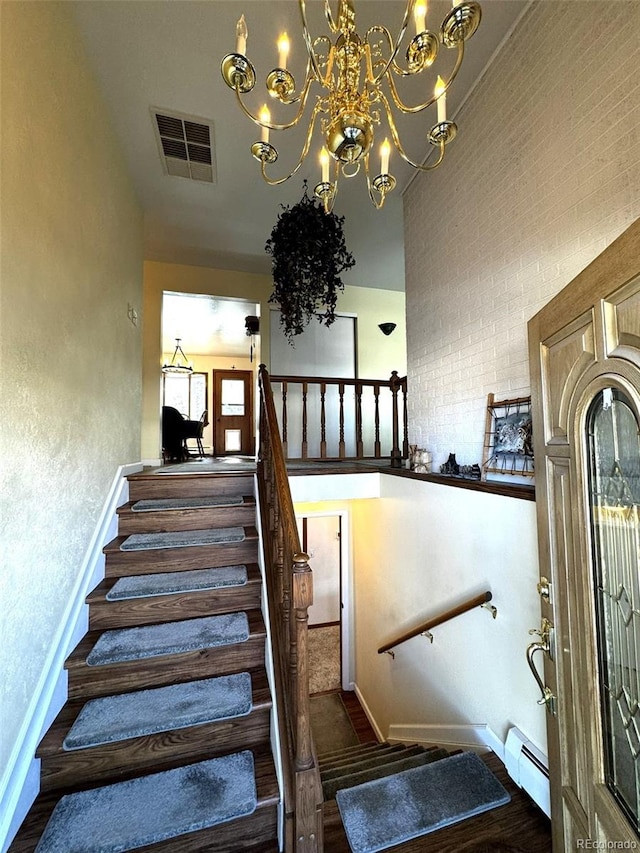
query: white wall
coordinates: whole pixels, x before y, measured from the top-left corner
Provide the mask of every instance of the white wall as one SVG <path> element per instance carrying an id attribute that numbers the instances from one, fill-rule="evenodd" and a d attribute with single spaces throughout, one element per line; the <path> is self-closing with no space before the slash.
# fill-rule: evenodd
<path id="1" fill-rule="evenodd" d="M 140 459 L 141 331 L 127 319 L 128 304 L 140 312 L 142 296 L 142 218 L 73 23 L 71 3 L 2 3 L 2 292 L 0 394 L 3 409 L 0 424 L 1 493 L 0 620 L 0 793 L 13 767 L 20 732 L 25 729 L 51 650 L 56 646 L 85 555 L 118 466 Z"/>
<path id="2" fill-rule="evenodd" d="M 521 595 L 522 588 L 535 590 L 537 578 L 537 553 L 534 503 L 407 478 L 381 476 L 380 499 L 351 503 L 355 575 L 356 684 L 384 737 L 392 724 L 487 724 L 503 743 L 509 726 L 516 725 L 544 751 L 546 743 L 544 711 L 536 704 L 539 694 L 525 662 L 525 648 L 531 640 L 527 630 L 539 623 L 539 607 L 534 597 Z M 430 617 L 488 589 L 499 612 L 495 622 L 489 612 L 479 607 L 433 630 L 434 644 L 419 636 L 396 648 L 394 659 L 376 649 Z"/>
<path id="3" fill-rule="evenodd" d="M 440 464 L 452 450 L 461 464 L 480 462 L 487 394 L 493 391 L 499 399 L 530 393 L 525 323 L 640 214 L 640 2 L 546 0 L 533 3 L 458 117 L 460 131 L 440 169 L 416 179 L 405 195 L 405 234 L 409 399 L 412 439 L 434 452 L 434 465 Z"/>

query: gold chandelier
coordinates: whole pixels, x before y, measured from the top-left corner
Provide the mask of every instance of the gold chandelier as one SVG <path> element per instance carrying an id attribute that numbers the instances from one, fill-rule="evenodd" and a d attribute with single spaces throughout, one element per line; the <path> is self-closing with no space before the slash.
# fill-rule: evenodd
<path id="1" fill-rule="evenodd" d="M 370 157 L 374 141 L 374 127 L 386 123 L 394 146 L 401 158 L 417 170 L 429 171 L 438 167 L 443 159 L 446 145 L 456 136 L 457 125 L 446 118 L 446 94 L 462 65 L 465 41 L 471 37 L 480 23 L 482 9 L 476 0 L 454 0 L 437 33 L 426 28 L 427 0 L 408 0 L 399 33 L 395 41 L 386 25 L 371 26 L 362 38 L 356 33 L 354 0 L 339 0 L 337 19 L 333 15 L 328 0 L 324 0 L 324 12 L 334 40 L 325 35 L 312 38 L 308 26 L 305 0 L 299 0 L 303 36 L 307 52 L 305 81 L 297 93 L 294 77 L 287 68 L 289 41 L 285 33 L 278 40 L 278 66 L 266 76 L 266 87 L 270 96 L 282 105 L 298 107 L 289 123 L 274 123 L 266 104 L 256 116 L 247 108 L 242 96 L 252 90 L 256 81 L 255 68 L 245 54 L 248 32 L 243 14 L 238 22 L 236 51 L 225 56 L 220 67 L 226 84 L 235 91 L 239 105 L 247 117 L 261 128 L 261 140 L 253 143 L 251 153 L 260 162 L 263 179 L 271 186 L 282 184 L 296 173 L 309 153 L 318 117 L 324 142 L 320 155 L 321 179 L 313 192 L 323 201 L 326 212 L 332 210 L 340 174 L 345 178 L 355 177 L 363 164 L 370 199 L 379 210 L 397 182 L 389 170 L 391 146 L 387 137 L 380 147 L 380 171 L 371 178 Z M 306 136 L 298 162 L 285 177 L 269 177 L 266 169 L 278 160 L 278 151 L 270 141 L 270 132 L 290 129 L 302 121 L 314 82 L 322 88 L 311 110 Z M 419 113 L 434 105 L 436 115 L 427 137 L 437 155 L 433 162 L 416 163 L 407 155 L 401 142 L 393 110 L 406 114 Z M 440 45 L 458 51 L 453 67 L 445 79 L 438 76 L 432 95 L 422 103 L 407 106 L 400 98 L 395 78 L 406 78 L 422 73 L 436 62 Z M 413 12 L 415 34 L 406 48 L 404 68 L 398 61 L 400 49 Z"/>

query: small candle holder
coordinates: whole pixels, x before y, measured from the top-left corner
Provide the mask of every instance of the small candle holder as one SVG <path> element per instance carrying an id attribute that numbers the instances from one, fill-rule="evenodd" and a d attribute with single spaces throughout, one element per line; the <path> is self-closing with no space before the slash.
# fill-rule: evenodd
<path id="1" fill-rule="evenodd" d="M 371 200 L 377 209 L 381 209 L 385 203 L 386 195 L 394 189 L 396 185 L 396 179 L 391 175 L 387 173 L 378 175 L 373 178 L 369 189 L 369 193 Z M 378 194 L 378 198 L 374 195 L 373 190 Z"/>
<path id="2" fill-rule="evenodd" d="M 434 145 L 447 144 L 453 140 L 457 133 L 457 126 L 454 122 L 448 121 L 439 122 L 431 128 L 429 135 L 429 141 Z"/>
<path id="3" fill-rule="evenodd" d="M 236 53 L 231 53 L 224 57 L 221 64 L 221 72 L 224 80 L 229 87 L 242 93 L 246 93 L 252 90 L 256 81 L 255 69 L 246 56 Z"/>
<path id="4" fill-rule="evenodd" d="M 432 65 L 437 56 L 439 47 L 439 41 L 437 36 L 433 32 L 426 30 L 414 36 L 407 48 L 406 55 L 406 59 L 410 73 L 416 73 Z"/>
<path id="5" fill-rule="evenodd" d="M 252 143 L 251 150 L 253 157 L 264 164 L 273 164 L 278 158 L 278 153 L 274 146 L 267 142 L 260 141 Z"/>
<path id="6" fill-rule="evenodd" d="M 337 190 L 336 184 L 328 181 L 322 181 L 314 187 L 314 195 L 320 199 L 323 203 L 325 212 L 327 213 L 331 212 L 336 194 Z"/>
<path id="7" fill-rule="evenodd" d="M 442 23 L 442 40 L 447 48 L 456 47 L 460 42 L 468 40 L 476 31 L 481 21 L 481 8 L 479 3 L 474 0 L 466 0 L 453 8 Z"/>
<path id="8" fill-rule="evenodd" d="M 396 180 L 393 175 L 386 173 L 388 174 L 381 174 L 375 177 L 372 182 L 373 188 L 383 196 L 394 189 L 396 185 Z"/>
<path id="9" fill-rule="evenodd" d="M 292 74 L 286 69 L 276 68 L 269 73 L 266 79 L 266 86 L 270 96 L 278 100 L 283 103 L 292 103 L 292 97 L 295 91 L 295 80 Z"/>

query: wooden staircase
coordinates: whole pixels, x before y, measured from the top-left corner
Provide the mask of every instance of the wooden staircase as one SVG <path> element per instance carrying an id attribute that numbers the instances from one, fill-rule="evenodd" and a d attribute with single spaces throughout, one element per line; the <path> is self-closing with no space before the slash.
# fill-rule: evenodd
<path id="1" fill-rule="evenodd" d="M 333 800 L 338 790 L 357 786 L 373 780 L 390 776 L 449 757 L 452 753 L 438 746 L 431 746 L 392 744 L 385 742 L 371 742 L 318 755 L 324 797 L 325 801 Z"/>
<path id="2" fill-rule="evenodd" d="M 89 632 L 66 661 L 69 681 L 68 700 L 41 742 L 36 755 L 41 759 L 41 793 L 10 848 L 10 853 L 32 853 L 57 802 L 63 795 L 124 781 L 249 749 L 254 755 L 257 807 L 252 814 L 145 846 L 142 850 L 270 853 L 277 850 L 277 817 L 279 794 L 270 743 L 272 701 L 265 669 L 265 626 L 261 610 L 261 577 L 259 573 L 253 474 L 196 475 L 140 474 L 129 477 L 130 502 L 119 509 L 119 536 L 105 547 L 106 579 L 89 594 Z M 63 748 L 65 738 L 87 700 L 244 672 L 250 674 L 252 703 L 248 714 L 71 750 Z M 106 631 L 174 623 L 175 629 L 197 618 L 243 613 L 248 617 L 248 637 L 245 641 L 92 666 L 86 659 Z M 112 600 L 107 597 L 119 578 L 217 568 L 245 564 L 248 581 L 241 585 Z M 242 526 L 245 539 L 236 542 L 131 551 L 121 551 L 122 542 L 131 534 L 202 530 Z M 220 505 L 135 511 L 132 506 L 139 501 L 213 497 L 226 498 Z"/>

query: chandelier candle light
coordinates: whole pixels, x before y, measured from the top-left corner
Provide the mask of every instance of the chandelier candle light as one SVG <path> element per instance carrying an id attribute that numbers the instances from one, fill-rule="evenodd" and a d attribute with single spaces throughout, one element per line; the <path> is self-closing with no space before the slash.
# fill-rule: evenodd
<path id="1" fill-rule="evenodd" d="M 222 76 L 229 87 L 235 91 L 240 108 L 261 130 L 261 140 L 253 143 L 251 153 L 260 162 L 263 179 L 272 186 L 282 184 L 296 173 L 309 153 L 318 118 L 324 143 L 320 154 L 321 178 L 314 191 L 328 213 L 332 209 L 340 174 L 345 178 L 355 177 L 363 164 L 370 199 L 378 209 L 383 206 L 387 193 L 394 189 L 397 181 L 389 171 L 391 148 L 388 136 L 401 158 L 417 170 L 429 171 L 438 167 L 443 159 L 446 145 L 456 136 L 456 124 L 446 119 L 446 94 L 462 65 L 465 43 L 478 28 L 482 10 L 476 0 L 455 1 L 437 33 L 427 29 L 427 3 L 423 0 L 408 0 L 398 34 L 395 40 L 386 25 L 374 25 L 360 38 L 355 28 L 355 0 L 339 0 L 337 18 L 332 15 L 329 0 L 324 1 L 324 12 L 333 40 L 327 35 L 312 37 L 308 25 L 305 0 L 298 0 L 307 57 L 305 82 L 297 93 L 295 79 L 287 67 L 290 45 L 287 34 L 283 33 L 277 42 L 278 64 L 266 77 L 266 88 L 271 98 L 285 106 L 297 105 L 295 114 L 289 122 L 280 124 L 273 121 L 265 105 L 256 117 L 241 97 L 253 89 L 256 81 L 255 68 L 245 54 L 248 35 L 244 14 L 238 22 L 236 32 L 236 52 L 226 55 L 221 64 Z M 274 178 L 267 174 L 267 168 L 278 160 L 278 151 L 270 141 L 269 131 L 289 130 L 303 120 L 313 83 L 322 88 L 310 110 L 307 133 L 298 162 L 285 177 Z M 394 113 L 415 114 L 435 105 L 437 116 L 426 137 L 438 154 L 433 162 L 415 163 L 406 153 L 401 142 Z M 448 77 L 438 76 L 432 95 L 422 103 L 407 106 L 400 98 L 395 80 L 420 74 L 434 64 L 441 46 L 458 51 Z M 370 156 L 374 141 L 374 126 L 388 125 L 388 133 L 380 149 L 380 172 L 371 177 Z M 406 47 L 404 65 L 399 62 L 401 45 L 413 14 L 415 33 Z M 330 157 L 335 161 L 330 175 Z"/>

